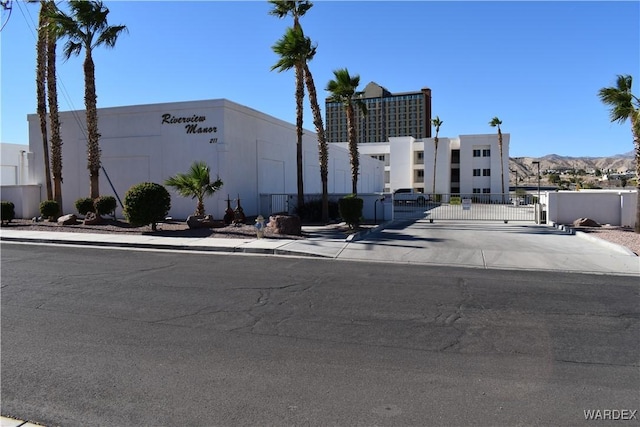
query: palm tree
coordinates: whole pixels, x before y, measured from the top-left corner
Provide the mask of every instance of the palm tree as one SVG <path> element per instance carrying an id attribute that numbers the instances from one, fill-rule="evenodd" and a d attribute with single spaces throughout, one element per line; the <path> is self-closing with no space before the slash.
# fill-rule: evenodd
<path id="1" fill-rule="evenodd" d="M 301 28 L 295 30 L 292 28 L 288 28 L 285 34 L 273 47 L 274 52 L 280 54 L 280 52 L 288 52 L 287 55 L 282 56 L 281 60 L 287 60 L 287 58 L 304 58 L 303 71 L 305 83 L 309 96 L 310 104 L 314 120 L 314 124 L 318 140 L 319 158 L 322 189 L 322 221 L 327 222 L 329 217 L 328 200 L 328 146 L 326 140 L 321 112 L 317 97 L 317 93 L 312 74 L 308 66 L 308 62 L 312 60 L 316 52 L 316 46 L 312 44 L 311 39 L 305 36 Z"/>
<path id="2" fill-rule="evenodd" d="M 210 175 L 210 168 L 205 162 L 197 161 L 192 164 L 188 173 L 184 174 L 178 174 L 166 180 L 164 185 L 174 188 L 181 196 L 195 198 L 197 201 L 195 215 L 200 216 L 205 216 L 204 198 L 213 194 L 222 187 L 223 183 L 219 177 L 213 182 L 211 182 Z"/>
<path id="3" fill-rule="evenodd" d="M 498 117 L 494 117 L 488 124 L 492 127 L 497 127 L 498 131 L 498 144 L 500 160 L 501 172 L 501 191 L 503 203 L 505 201 L 504 178 L 503 152 L 503 141 L 500 126 L 502 122 Z"/>
<path id="4" fill-rule="evenodd" d="M 99 197 L 99 171 L 101 167 L 99 140 L 95 79 L 95 67 L 92 55 L 93 49 L 100 46 L 114 47 L 119 35 L 127 30 L 125 25 L 112 26 L 108 25 L 107 17 L 110 10 L 100 1 L 73 0 L 69 2 L 70 12 L 69 16 L 58 9 L 50 16 L 56 24 L 56 36 L 67 38 L 64 48 L 65 59 L 69 59 L 73 55 L 79 55 L 84 48 L 85 58 L 83 65 L 85 85 L 85 97 L 87 136 L 88 167 L 90 178 L 90 197 L 94 199 Z"/>
<path id="5" fill-rule="evenodd" d="M 631 92 L 632 88 L 632 75 L 617 75 L 616 87 L 606 87 L 599 90 L 598 95 L 601 101 L 605 104 L 611 107 L 610 112 L 610 118 L 611 122 L 623 123 L 628 119 L 630 120 L 635 152 L 636 174 L 638 196 L 634 231 L 640 234 L 640 99 Z"/>
<path id="6" fill-rule="evenodd" d="M 62 210 L 62 141 L 60 133 L 60 125 L 58 103 L 56 68 L 56 58 L 57 42 L 56 35 L 49 24 L 47 34 L 47 99 L 49 107 L 49 121 L 51 133 L 50 143 L 51 155 L 51 166 L 53 178 L 53 198 L 57 203 Z M 48 0 L 45 2 L 48 9 L 47 16 L 55 9 L 55 4 L 53 0 Z"/>
<path id="7" fill-rule="evenodd" d="M 363 115 L 367 113 L 366 105 L 362 100 L 363 91 L 356 91 L 360 81 L 360 75 L 351 76 L 347 68 L 339 69 L 334 71 L 335 80 L 330 80 L 325 88 L 330 94 L 327 101 L 341 103 L 345 109 L 348 133 L 348 139 L 352 173 L 352 194 L 357 195 L 357 184 L 359 168 L 357 137 L 355 125 L 355 110 L 354 106 L 358 106 Z"/>
<path id="8" fill-rule="evenodd" d="M 318 140 L 320 170 L 322 187 L 322 221 L 327 222 L 329 218 L 328 197 L 328 146 L 326 139 L 321 112 L 316 89 L 312 74 L 308 66 L 308 61 L 312 60 L 316 52 L 316 46 L 312 45 L 310 38 L 305 38 L 304 46 L 307 53 L 307 61 L 304 65 L 304 70 L 305 82 L 309 96 L 310 105 L 314 119 L 313 121 Z"/>
<path id="9" fill-rule="evenodd" d="M 36 47 L 37 51 L 36 76 L 37 108 L 37 113 L 39 118 L 43 149 L 43 158 L 45 170 L 45 184 L 47 196 L 47 200 L 53 200 L 53 196 L 51 176 L 51 168 L 49 155 L 47 117 L 46 92 L 47 61 L 48 43 L 48 17 L 47 19 L 48 7 L 46 1 L 42 0 L 40 4 L 39 21 L 37 41 Z"/>
<path id="10" fill-rule="evenodd" d="M 437 115 L 436 118 L 432 119 L 431 121 L 436 130 L 434 141 L 434 148 L 435 146 L 434 157 L 433 179 L 432 200 L 436 199 L 435 198 L 436 190 L 436 175 L 437 155 L 439 138 L 438 137 L 440 127 L 443 123 Z"/>
<path id="11" fill-rule="evenodd" d="M 303 161 L 303 149 L 302 145 L 303 127 L 304 74 L 303 76 L 304 59 L 289 56 L 290 52 L 282 52 L 277 52 L 281 57 L 277 64 L 272 67 L 271 71 L 276 69 L 280 72 L 295 69 L 296 88 L 295 92 L 296 104 L 296 125 L 297 137 L 296 152 L 298 208 L 301 209 L 304 203 Z M 306 0 L 295 1 L 287 0 L 269 0 L 273 7 L 269 14 L 282 18 L 291 15 L 294 21 L 293 29 L 301 29 L 299 22 L 299 17 L 303 16 L 308 9 L 312 7 L 312 3 Z"/>

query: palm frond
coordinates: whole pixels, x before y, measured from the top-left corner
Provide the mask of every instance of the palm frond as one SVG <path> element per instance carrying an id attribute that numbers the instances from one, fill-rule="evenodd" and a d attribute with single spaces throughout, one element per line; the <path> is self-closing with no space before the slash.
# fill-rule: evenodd
<path id="1" fill-rule="evenodd" d="M 632 86 L 632 76 L 628 75 L 618 75 L 616 79 L 616 86 L 601 88 L 598 92 L 598 96 L 602 103 L 611 107 L 609 113 L 610 121 L 622 123 L 633 116 L 637 112 L 639 105 L 634 106 L 634 100 L 638 104 L 637 99 L 631 92 Z"/>

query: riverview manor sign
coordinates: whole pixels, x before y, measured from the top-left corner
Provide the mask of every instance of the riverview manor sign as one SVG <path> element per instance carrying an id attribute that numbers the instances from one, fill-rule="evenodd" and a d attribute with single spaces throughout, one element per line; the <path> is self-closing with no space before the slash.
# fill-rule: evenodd
<path id="1" fill-rule="evenodd" d="M 217 127 L 209 127 L 203 124 L 206 120 L 206 116 L 202 116 L 195 114 L 191 116 L 183 117 L 178 117 L 168 113 L 162 115 L 162 125 L 177 125 L 184 124 L 185 132 L 188 134 L 209 134 L 217 132 Z M 213 138 L 209 141 L 213 143 L 217 142 L 217 138 Z"/>

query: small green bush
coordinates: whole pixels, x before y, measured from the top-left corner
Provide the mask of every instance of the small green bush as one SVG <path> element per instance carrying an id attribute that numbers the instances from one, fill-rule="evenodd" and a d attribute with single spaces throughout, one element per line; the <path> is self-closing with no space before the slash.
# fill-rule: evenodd
<path id="1" fill-rule="evenodd" d="M 344 221 L 348 224 L 350 228 L 358 228 L 362 216 L 364 200 L 354 195 L 350 195 L 339 199 L 338 203 L 340 215 Z"/>
<path id="2" fill-rule="evenodd" d="M 0 215 L 1 222 L 7 224 L 12 221 L 15 217 L 15 206 L 12 202 L 8 201 L 0 201 L 1 210 Z"/>
<path id="3" fill-rule="evenodd" d="M 40 212 L 43 217 L 47 217 L 50 221 L 55 219 L 58 215 L 59 211 L 59 206 L 57 202 L 53 200 L 46 200 L 40 203 L 39 208 Z"/>
<path id="4" fill-rule="evenodd" d="M 101 196 L 94 200 L 93 204 L 96 212 L 98 216 L 112 214 L 115 216 L 115 211 L 117 204 L 115 197 L 111 196 Z"/>
<path id="5" fill-rule="evenodd" d="M 85 217 L 88 212 L 95 212 L 94 203 L 92 199 L 90 198 L 80 198 L 75 201 L 75 207 L 79 214 Z"/>
<path id="6" fill-rule="evenodd" d="M 151 224 L 152 230 L 156 230 L 156 224 L 164 219 L 169 211 L 171 206 L 171 201 L 170 194 L 163 185 L 149 182 L 145 182 L 133 186 L 128 190 L 125 196 L 124 206 L 124 213 L 125 217 L 130 224 L 134 226 L 141 226 Z"/>
<path id="7" fill-rule="evenodd" d="M 301 208 L 296 208 L 295 213 L 300 217 L 302 221 L 309 222 L 318 222 L 322 221 L 322 199 L 314 199 L 308 201 L 303 204 Z M 329 218 L 337 218 L 340 216 L 339 212 L 338 203 L 334 201 L 329 201 L 328 205 L 329 211 Z"/>

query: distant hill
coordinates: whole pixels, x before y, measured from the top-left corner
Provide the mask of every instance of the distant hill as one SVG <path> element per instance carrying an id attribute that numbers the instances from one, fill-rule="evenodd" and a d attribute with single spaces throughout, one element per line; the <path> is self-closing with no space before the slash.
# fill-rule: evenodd
<path id="1" fill-rule="evenodd" d="M 576 169 L 576 170 L 583 169 L 587 171 L 598 169 L 604 172 L 610 170 L 611 172 L 622 173 L 629 171 L 635 171 L 635 160 L 634 151 L 629 152 L 608 157 L 578 157 L 562 156 L 555 154 L 550 154 L 539 158 L 527 157 L 514 157 L 509 159 L 509 166 L 512 171 L 516 170 L 521 177 L 535 177 L 537 170 L 537 165 L 532 164 L 535 160 L 540 162 L 540 171 L 554 170 L 558 171 Z"/>

